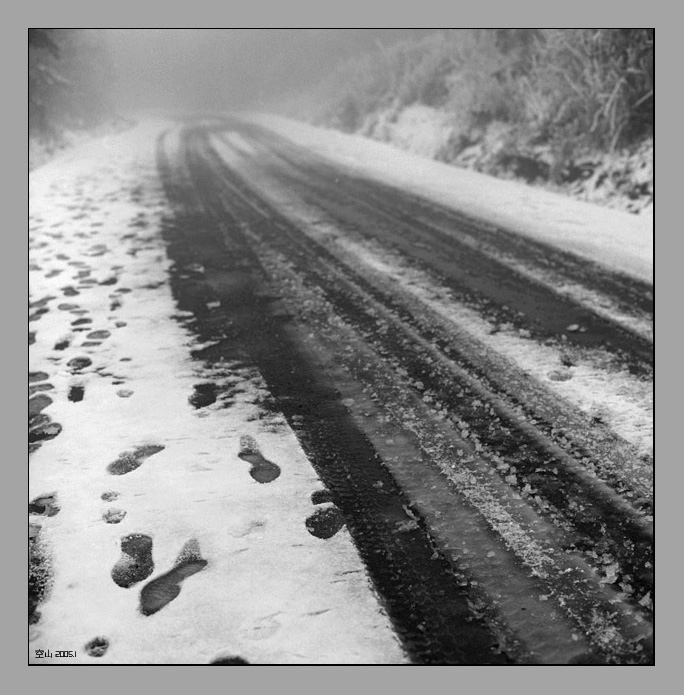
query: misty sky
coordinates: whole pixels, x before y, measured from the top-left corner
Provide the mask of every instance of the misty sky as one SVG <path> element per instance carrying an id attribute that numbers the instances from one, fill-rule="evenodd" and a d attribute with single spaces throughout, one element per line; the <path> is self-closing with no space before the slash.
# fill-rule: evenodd
<path id="1" fill-rule="evenodd" d="M 116 78 L 113 88 L 116 106 L 120 108 L 170 108 L 195 109 L 236 108 L 265 105 L 279 96 L 313 85 L 333 69 L 336 64 L 362 52 L 377 50 L 379 43 L 388 45 L 404 38 L 421 36 L 438 30 L 422 29 L 114 29 L 101 31 L 114 63 Z"/>

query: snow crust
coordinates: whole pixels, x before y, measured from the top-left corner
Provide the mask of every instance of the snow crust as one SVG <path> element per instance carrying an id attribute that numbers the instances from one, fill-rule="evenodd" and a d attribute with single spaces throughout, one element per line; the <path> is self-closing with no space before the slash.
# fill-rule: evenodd
<path id="1" fill-rule="evenodd" d="M 291 140 L 351 169 L 353 173 L 398 186 L 471 216 L 530 237 L 649 283 L 653 283 L 653 216 L 637 216 L 572 199 L 560 194 L 493 177 L 431 160 L 364 137 L 323 129 L 275 115 L 250 113 L 241 115 Z M 420 119 L 420 114 L 412 114 L 413 120 Z"/>
<path id="2" fill-rule="evenodd" d="M 258 371 L 230 364 L 211 370 L 191 358 L 191 351 L 200 348 L 173 301 L 160 219 L 167 207 L 153 166 L 156 136 L 172 124 L 158 120 L 78 148 L 30 174 L 31 255 L 30 290 L 32 302 L 47 298 L 48 310 L 28 327 L 37 334 L 30 350 L 30 370 L 47 372 L 52 403 L 43 411 L 64 429 L 30 456 L 29 499 L 55 492 L 60 510 L 56 516 L 29 515 L 50 555 L 54 576 L 47 598 L 39 605 L 40 621 L 30 628 L 30 657 L 33 664 L 66 663 L 65 658 L 35 659 L 36 649 L 77 651 L 68 664 L 205 663 L 222 656 L 238 656 L 253 664 L 301 663 L 402 663 L 407 660 L 379 603 L 346 527 L 328 540 L 312 536 L 304 522 L 316 509 L 310 494 L 323 486 L 281 414 L 265 416 L 258 405 L 268 393 Z M 182 548 L 194 539 L 208 565 L 184 580 L 178 596 L 153 616 L 140 613 L 140 588 L 173 567 Z M 146 534 L 152 539 L 154 570 L 148 577 L 126 589 L 114 583 L 110 571 L 122 559 L 121 538 L 130 534 Z M 256 441 L 264 457 L 281 468 L 281 476 L 263 485 L 249 476 L 250 463 L 237 457 L 245 434 Z M 106 467 L 121 455 L 146 444 L 165 447 L 126 475 L 111 475 Z M 216 383 L 220 396 L 215 403 L 196 409 L 189 401 L 196 384 Z M 110 643 L 103 656 L 89 656 L 84 645 L 100 636 Z M 126 513 L 120 523 L 107 523 L 103 516 L 109 509 Z M 73 385 L 85 388 L 83 401 L 73 402 L 67 397 Z M 92 363 L 79 371 L 68 364 L 74 357 L 87 357 Z M 108 331 L 110 336 L 99 341 L 87 338 L 93 331 Z M 91 318 L 84 331 L 71 324 L 77 318 Z M 64 297 L 64 286 L 72 286 L 79 294 Z M 103 493 L 118 493 L 115 500 L 105 501 Z M 58 342 L 69 342 L 65 350 L 54 350 Z"/>

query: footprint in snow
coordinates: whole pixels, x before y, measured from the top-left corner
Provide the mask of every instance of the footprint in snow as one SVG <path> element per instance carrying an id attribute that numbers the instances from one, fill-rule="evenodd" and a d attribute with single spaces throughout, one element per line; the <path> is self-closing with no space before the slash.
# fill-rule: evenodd
<path id="1" fill-rule="evenodd" d="M 189 398 L 190 404 L 197 409 L 210 405 L 216 402 L 217 398 L 217 386 L 213 383 L 202 383 L 193 386 L 194 392 Z"/>
<path id="2" fill-rule="evenodd" d="M 305 525 L 309 533 L 317 538 L 326 539 L 330 538 L 336 534 L 344 525 L 344 518 L 340 510 L 336 506 L 333 505 L 318 509 L 306 519 Z"/>
<path id="3" fill-rule="evenodd" d="M 96 637 L 88 642 L 84 647 L 85 650 L 88 655 L 94 657 L 102 657 L 106 652 L 109 646 L 109 641 L 104 637 Z"/>
<path id="4" fill-rule="evenodd" d="M 54 516 L 59 513 L 60 508 L 57 502 L 57 497 L 56 493 L 51 493 L 49 494 L 41 495 L 29 503 L 29 514 L 33 514 L 42 515 L 50 517 Z"/>
<path id="5" fill-rule="evenodd" d="M 31 321 L 35 321 L 39 320 L 41 316 L 49 311 L 50 310 L 46 307 L 42 307 L 38 309 L 32 314 L 31 314 L 28 320 Z"/>
<path id="6" fill-rule="evenodd" d="M 30 421 L 38 415 L 41 411 L 47 407 L 53 402 L 51 398 L 45 394 L 42 393 L 29 399 L 29 405 L 28 412 Z"/>
<path id="7" fill-rule="evenodd" d="M 41 383 L 29 386 L 29 398 L 37 393 L 50 390 L 54 390 L 54 386 L 49 383 Z"/>
<path id="8" fill-rule="evenodd" d="M 126 515 L 126 511 L 119 509 L 109 509 L 103 513 L 102 518 L 106 523 L 111 524 L 118 524 L 124 519 Z"/>
<path id="9" fill-rule="evenodd" d="M 111 333 L 106 330 L 97 330 L 89 333 L 86 337 L 91 340 L 103 340 L 110 337 Z"/>
<path id="10" fill-rule="evenodd" d="M 154 566 L 152 555 L 152 540 L 149 536 L 142 534 L 131 534 L 121 539 L 121 545 L 122 555 L 112 569 L 111 574 L 113 581 L 120 587 L 127 588 L 145 579 L 152 573 Z"/>
<path id="11" fill-rule="evenodd" d="M 272 462 L 264 458 L 255 439 L 249 435 L 242 435 L 240 438 L 240 451 L 238 457 L 252 464 L 250 471 L 251 478 L 260 483 L 270 483 L 280 476 L 281 470 L 279 466 Z"/>
<path id="12" fill-rule="evenodd" d="M 38 393 L 38 395 L 31 395 L 29 401 L 28 437 L 29 445 L 29 453 L 36 451 L 41 445 L 42 441 L 52 439 L 60 434 L 62 427 L 59 423 L 54 423 L 50 417 L 42 411 L 52 403 L 52 399 L 44 393 Z M 30 372 L 29 377 L 29 383 L 47 379 L 48 375 L 43 372 Z M 30 388 L 33 392 L 52 389 L 52 385 L 48 383 L 43 383 Z"/>
<path id="13" fill-rule="evenodd" d="M 140 612 L 147 616 L 154 614 L 166 606 L 180 594 L 182 582 L 187 578 L 201 571 L 207 566 L 208 562 L 202 558 L 198 541 L 192 538 L 183 547 L 172 569 L 146 584 L 140 592 Z"/>
<path id="14" fill-rule="evenodd" d="M 77 373 L 86 368 L 92 364 L 92 360 L 87 357 L 77 357 L 70 360 L 67 364 L 73 374 Z"/>
<path id="15" fill-rule="evenodd" d="M 313 492 L 311 496 L 312 503 L 316 505 L 325 505 L 320 507 L 306 519 L 305 525 L 309 533 L 317 538 L 326 539 L 330 538 L 336 534 L 344 525 L 345 521 L 341 511 L 333 502 L 333 496 L 329 489 L 321 489 Z"/>
<path id="16" fill-rule="evenodd" d="M 214 660 L 210 662 L 210 665 L 228 665 L 232 666 L 237 665 L 250 665 L 250 662 L 239 656 L 230 655 L 226 656 L 219 657 Z"/>
<path id="17" fill-rule="evenodd" d="M 75 386 L 70 387 L 68 395 L 68 400 L 72 402 L 79 402 L 83 400 L 85 391 L 85 386 Z"/>
<path id="18" fill-rule="evenodd" d="M 29 372 L 29 384 L 34 382 L 47 380 L 49 375 L 47 373 L 39 371 Z"/>
<path id="19" fill-rule="evenodd" d="M 53 349 L 56 351 L 62 351 L 69 347 L 70 343 L 70 339 L 62 339 L 55 344 Z"/>
<path id="20" fill-rule="evenodd" d="M 49 440 L 58 436 L 62 432 L 62 427 L 59 423 L 53 422 L 49 416 L 42 413 L 29 421 L 29 433 L 28 437 L 29 445 L 29 451 L 35 451 L 44 440 Z"/>
<path id="21" fill-rule="evenodd" d="M 107 470 L 111 475 L 123 475 L 135 470 L 148 458 L 164 450 L 166 446 L 160 445 L 145 445 L 137 448 L 132 452 L 126 452 L 122 454 L 113 462 L 108 465 Z"/>

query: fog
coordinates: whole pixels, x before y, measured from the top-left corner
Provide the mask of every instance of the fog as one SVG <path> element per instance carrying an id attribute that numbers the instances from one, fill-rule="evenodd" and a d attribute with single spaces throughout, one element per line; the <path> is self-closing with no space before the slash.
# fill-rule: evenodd
<path id="1" fill-rule="evenodd" d="M 112 93 L 115 108 L 121 111 L 148 109 L 198 110 L 266 107 L 316 84 L 341 62 L 361 53 L 376 50 L 406 38 L 415 38 L 436 31 L 431 29 L 108 29 L 100 32 L 115 69 Z"/>

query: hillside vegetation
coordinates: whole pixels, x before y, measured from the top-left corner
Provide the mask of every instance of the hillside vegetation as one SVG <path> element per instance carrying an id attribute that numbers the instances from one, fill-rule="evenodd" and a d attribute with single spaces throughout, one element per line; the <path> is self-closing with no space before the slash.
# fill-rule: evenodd
<path id="1" fill-rule="evenodd" d="M 487 30 L 442 30 L 421 39 L 383 47 L 343 64 L 328 80 L 286 108 L 288 114 L 321 125 L 373 137 L 448 162 L 506 178 L 517 178 L 574 194 L 578 197 L 638 212 L 651 207 L 653 192 L 652 142 L 654 121 L 654 29 L 491 29 Z"/>

